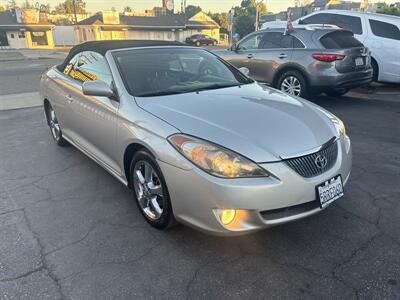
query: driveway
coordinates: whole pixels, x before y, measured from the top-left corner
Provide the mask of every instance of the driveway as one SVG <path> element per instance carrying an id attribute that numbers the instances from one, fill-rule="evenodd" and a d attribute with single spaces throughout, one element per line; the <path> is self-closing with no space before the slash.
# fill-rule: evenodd
<path id="1" fill-rule="evenodd" d="M 315 102 L 332 111 L 345 121 L 354 146 L 354 167 L 344 197 L 319 214 L 303 220 L 242 237 L 226 238 L 208 236 L 183 226 L 178 226 L 166 231 L 159 231 L 150 227 L 143 219 L 128 190 L 109 174 L 73 147 L 61 148 L 55 145 L 45 124 L 41 108 L 0 111 L 0 299 L 135 299 L 144 298 L 237 299 L 296 298 L 353 299 L 400 299 L 400 101 L 390 101 L 344 97 L 337 99 L 319 96 Z"/>

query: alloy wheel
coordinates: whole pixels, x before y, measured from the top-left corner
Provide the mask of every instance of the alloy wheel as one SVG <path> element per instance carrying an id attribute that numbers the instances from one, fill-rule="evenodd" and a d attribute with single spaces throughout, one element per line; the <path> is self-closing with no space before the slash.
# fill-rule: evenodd
<path id="1" fill-rule="evenodd" d="M 48 115 L 49 113 L 49 125 L 54 139 L 57 141 L 60 139 L 61 135 L 61 129 L 56 116 L 55 112 L 51 106 L 49 109 Z"/>
<path id="2" fill-rule="evenodd" d="M 300 96 L 302 91 L 302 87 L 300 81 L 294 76 L 290 75 L 290 76 L 284 78 L 284 79 L 281 84 L 281 91 L 282 91 L 290 95 L 299 96 Z"/>
<path id="3" fill-rule="evenodd" d="M 164 197 L 163 188 L 161 182 L 160 177 L 155 169 L 151 165 L 151 164 L 143 160 L 139 160 L 135 165 L 133 175 L 134 173 L 134 189 L 136 194 L 137 200 L 142 210 L 147 217 L 151 220 L 159 220 L 163 213 L 164 203 Z"/>

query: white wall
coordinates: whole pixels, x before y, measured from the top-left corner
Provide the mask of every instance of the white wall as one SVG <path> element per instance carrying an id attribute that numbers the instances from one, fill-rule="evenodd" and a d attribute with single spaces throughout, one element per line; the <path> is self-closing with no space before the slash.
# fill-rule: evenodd
<path id="1" fill-rule="evenodd" d="M 7 33 L 7 37 L 10 49 L 11 48 L 16 49 L 27 48 L 26 40 L 25 37 L 25 33 L 16 31 L 10 31 L 8 32 Z"/>
<path id="2" fill-rule="evenodd" d="M 76 44 L 76 38 L 74 28 L 74 26 L 56 26 L 53 30 L 53 37 L 54 45 L 57 46 L 71 46 Z"/>

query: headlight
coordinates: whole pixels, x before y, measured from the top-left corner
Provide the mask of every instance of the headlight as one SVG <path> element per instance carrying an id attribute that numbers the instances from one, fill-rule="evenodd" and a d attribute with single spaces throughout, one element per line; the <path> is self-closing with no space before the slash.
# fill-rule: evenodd
<path id="1" fill-rule="evenodd" d="M 340 134 L 341 135 L 345 136 L 346 134 L 346 129 L 344 124 L 342 120 L 339 118 L 335 116 L 334 124 Z"/>
<path id="2" fill-rule="evenodd" d="M 200 139 L 181 134 L 177 134 L 169 137 L 168 140 L 178 151 L 194 164 L 208 173 L 215 176 L 227 178 L 252 177 L 262 177 L 269 176 L 268 172 L 263 169 L 248 159 L 242 156 L 222 147 Z"/>

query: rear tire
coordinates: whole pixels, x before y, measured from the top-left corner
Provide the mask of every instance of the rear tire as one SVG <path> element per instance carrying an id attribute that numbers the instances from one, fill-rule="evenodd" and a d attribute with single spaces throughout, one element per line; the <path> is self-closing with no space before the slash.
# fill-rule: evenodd
<path id="1" fill-rule="evenodd" d="M 324 92 L 329 96 L 334 97 L 338 97 L 342 96 L 348 92 L 350 90 L 345 88 L 344 88 L 342 89 L 337 89 L 331 90 Z"/>
<path id="2" fill-rule="evenodd" d="M 130 167 L 130 182 L 133 192 L 133 196 L 140 211 L 147 222 L 152 226 L 159 229 L 164 229 L 175 225 L 168 189 L 162 172 L 153 156 L 148 152 L 144 150 L 139 151 L 133 156 Z"/>
<path id="3" fill-rule="evenodd" d="M 45 112 L 47 120 L 47 123 L 50 129 L 51 134 L 53 138 L 57 145 L 63 147 L 70 146 L 70 143 L 63 138 L 63 136 L 61 128 L 54 110 L 51 105 L 52 104 L 47 104 L 45 107 Z"/>
<path id="4" fill-rule="evenodd" d="M 299 72 L 295 70 L 290 70 L 281 74 L 277 82 L 277 84 L 276 88 L 290 95 L 306 98 L 308 95 L 308 87 L 307 82 L 304 76 Z"/>
<path id="5" fill-rule="evenodd" d="M 373 59 L 371 60 L 371 64 L 373 71 L 373 80 L 374 82 L 378 82 L 379 74 L 379 68 L 377 62 Z"/>
<path id="6" fill-rule="evenodd" d="M 200 41 L 196 41 L 195 45 L 198 47 L 202 46 L 201 45 Z"/>

